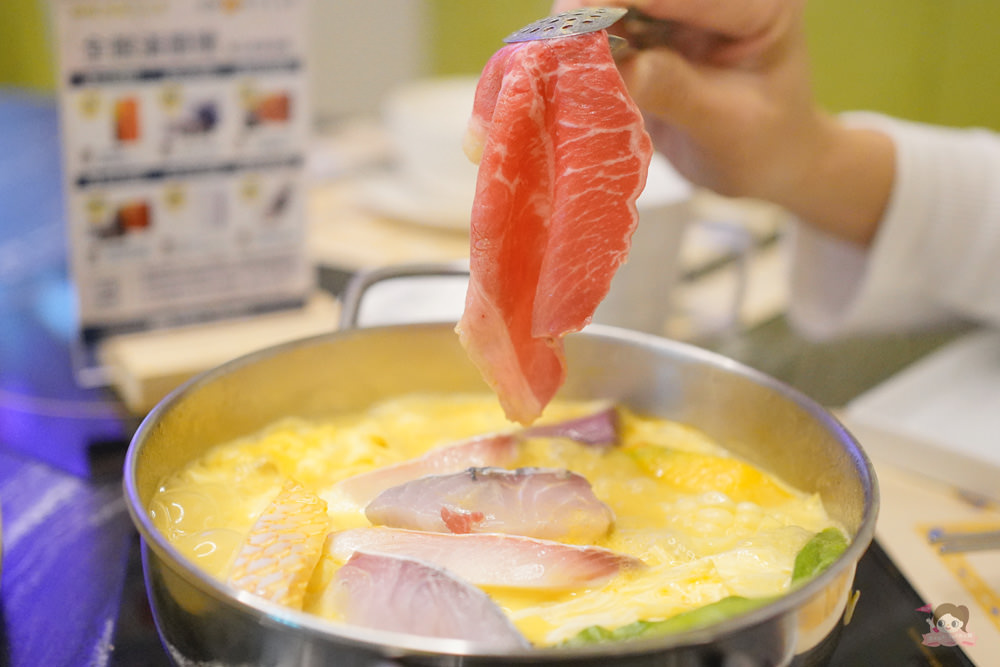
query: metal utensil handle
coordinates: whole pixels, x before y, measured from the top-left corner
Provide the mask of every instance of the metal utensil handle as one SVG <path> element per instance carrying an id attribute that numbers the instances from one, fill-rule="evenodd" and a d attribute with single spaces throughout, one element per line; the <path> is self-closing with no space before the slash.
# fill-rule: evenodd
<path id="1" fill-rule="evenodd" d="M 348 283 L 342 300 L 339 322 L 339 329 L 351 329 L 358 327 L 358 317 L 365 292 L 374 285 L 389 280 L 414 277 L 454 276 L 459 275 L 468 276 L 470 272 L 468 260 L 452 262 L 400 264 L 362 271 L 355 274 Z"/>
<path id="2" fill-rule="evenodd" d="M 576 9 L 564 12 L 535 21 L 510 34 L 502 40 L 505 44 L 554 38 L 587 33 L 605 29 L 619 20 L 628 12 L 625 8 L 598 7 Z"/>
<path id="3" fill-rule="evenodd" d="M 609 35 L 609 40 L 613 53 L 623 53 L 626 47 L 635 50 L 639 50 L 667 45 L 677 27 L 674 21 L 656 18 L 633 8 L 598 7 L 571 10 L 537 20 L 508 35 L 502 41 L 508 44 L 578 35 L 605 29 L 621 21 L 618 27 L 623 35 Z"/>
<path id="4" fill-rule="evenodd" d="M 628 11 L 619 27 L 626 40 L 629 47 L 634 50 L 642 50 L 669 45 L 678 25 L 675 21 L 655 18 L 639 10 L 633 8 Z"/>

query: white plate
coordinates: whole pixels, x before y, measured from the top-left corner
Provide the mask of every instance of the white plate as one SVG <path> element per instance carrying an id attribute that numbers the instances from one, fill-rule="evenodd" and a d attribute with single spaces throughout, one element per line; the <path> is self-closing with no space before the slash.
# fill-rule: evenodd
<path id="1" fill-rule="evenodd" d="M 457 193 L 445 196 L 430 192 L 402 179 L 393 173 L 374 177 L 361 182 L 359 190 L 359 203 L 370 212 L 393 219 L 438 229 L 467 231 L 469 227 L 474 191 L 470 190 L 465 197 Z"/>

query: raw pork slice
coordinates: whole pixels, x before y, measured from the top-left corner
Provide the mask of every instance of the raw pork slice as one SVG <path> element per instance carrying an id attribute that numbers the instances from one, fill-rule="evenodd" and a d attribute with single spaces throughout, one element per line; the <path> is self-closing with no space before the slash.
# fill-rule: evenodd
<path id="1" fill-rule="evenodd" d="M 482 73 L 465 142 L 466 153 L 480 165 L 471 222 L 471 276 L 463 315 L 457 327 L 463 347 L 497 395 L 509 419 L 527 425 L 537 418 L 565 380 L 563 336 L 586 326 L 608 291 L 613 275 L 626 258 L 638 217 L 635 202 L 643 188 L 653 149 L 638 109 L 629 96 L 611 56 L 605 31 L 570 37 L 506 45 L 491 58 Z"/>

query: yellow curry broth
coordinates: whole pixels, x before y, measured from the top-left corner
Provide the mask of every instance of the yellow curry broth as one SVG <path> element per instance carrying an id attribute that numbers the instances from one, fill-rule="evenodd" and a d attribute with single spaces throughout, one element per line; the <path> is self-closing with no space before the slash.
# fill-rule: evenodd
<path id="1" fill-rule="evenodd" d="M 553 438 L 533 438 L 522 443 L 513 467 L 532 466 L 567 468 L 589 479 L 596 495 L 615 511 L 613 530 L 593 544 L 641 558 L 647 567 L 621 574 L 599 588 L 556 593 L 494 588 L 487 591 L 531 642 L 541 645 L 557 643 L 594 624 L 614 628 L 639 620 L 660 620 L 731 595 L 754 597 L 775 595 L 787 590 L 795 556 L 813 534 L 832 525 L 817 496 L 801 493 L 763 471 L 733 457 L 699 431 L 672 421 L 645 417 L 620 409 L 623 442 L 620 447 L 601 448 Z M 369 525 L 362 508 L 346 505 L 335 495 L 334 484 L 347 477 L 419 456 L 431 449 L 482 434 L 514 430 L 492 396 L 413 396 L 387 401 L 362 414 L 334 418 L 321 424 L 287 419 L 262 432 L 215 448 L 165 482 L 149 507 L 156 524 L 181 551 L 213 576 L 225 579 L 234 555 L 255 521 L 289 478 L 325 499 L 333 530 Z M 304 610 L 333 618 L 337 613 L 323 593 L 341 563 L 324 553 L 306 591 Z M 595 412 L 598 404 L 562 402 L 550 405 L 544 421 L 555 422 Z"/>

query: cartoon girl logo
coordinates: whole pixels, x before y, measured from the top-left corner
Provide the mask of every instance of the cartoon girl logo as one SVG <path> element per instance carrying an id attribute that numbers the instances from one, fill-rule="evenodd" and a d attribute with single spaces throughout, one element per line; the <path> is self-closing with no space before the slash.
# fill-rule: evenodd
<path id="1" fill-rule="evenodd" d="M 931 631 L 922 635 L 922 644 L 931 647 L 965 645 L 970 646 L 975 644 L 975 636 L 967 630 L 970 613 L 966 606 L 943 603 L 932 609 L 930 605 L 926 605 L 916 611 L 933 613 L 926 619 Z"/>

